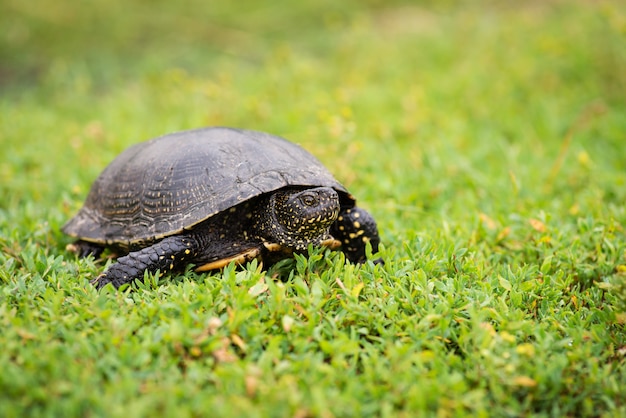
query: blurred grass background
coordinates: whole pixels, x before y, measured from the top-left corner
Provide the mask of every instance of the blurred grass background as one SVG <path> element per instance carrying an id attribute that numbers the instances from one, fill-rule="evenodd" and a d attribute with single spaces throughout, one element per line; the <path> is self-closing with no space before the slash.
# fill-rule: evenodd
<path id="1" fill-rule="evenodd" d="M 4 1 L 1 15 L 0 72 L 6 125 L 31 122 L 33 111 L 49 115 L 50 125 L 41 122 L 30 138 L 4 141 L 7 155 L 19 155 L 30 163 L 14 166 L 21 170 L 41 165 L 51 169 L 27 144 L 47 144 L 61 159 L 54 176 L 63 187 L 95 176 L 101 167 L 91 169 L 89 148 L 110 158 L 130 143 L 171 131 L 203 125 L 234 125 L 272 131 L 303 143 L 338 171 L 343 181 L 378 185 L 375 198 L 400 205 L 450 205 L 449 181 L 466 181 L 471 192 L 475 205 L 493 205 L 500 201 L 532 187 L 533 198 L 554 197 L 553 193 L 582 189 L 589 170 L 625 169 L 621 156 L 625 81 L 623 11 L 612 2 L 536 2 L 480 1 L 461 4 L 448 1 L 400 2 L 302 2 L 290 8 L 254 0 L 231 5 L 187 1 L 175 3 L 93 1 L 80 3 Z M 78 181 L 72 162 L 77 156 L 88 173 Z M 606 192 L 617 201 L 623 197 L 621 183 Z M 31 180 L 50 179 L 53 173 L 31 173 Z M 500 188 L 484 187 L 484 176 L 491 176 Z M 15 107 L 15 101 L 33 103 L 32 108 Z M 397 160 L 409 160 L 412 173 Z M 71 167 L 72 173 L 63 173 L 58 167 Z M 12 192 L 25 191 L 21 183 Z M 8 140 L 17 132 L 4 132 Z M 564 195 L 568 206 L 575 202 Z M 46 192 L 39 186 L 34 194 Z"/>
<path id="2" fill-rule="evenodd" d="M 624 410 L 624 322 L 626 190 L 626 7 L 616 1 L 363 1 L 237 2 L 96 0 L 84 2 L 3 0 L 0 4 L 0 233 L 2 291 L 0 309 L 3 374 L 0 379 L 8 411 L 46 414 L 108 410 L 114 415 L 162 413 L 192 415 L 206 406 L 220 413 L 262 414 L 273 409 L 292 416 L 431 413 L 612 415 Z M 295 281 L 271 287 L 272 300 L 248 301 L 246 285 L 257 286 L 258 272 L 205 278 L 191 274 L 153 290 L 138 291 L 130 296 L 95 295 L 86 284 L 103 266 L 68 256 L 60 226 L 79 209 L 91 183 L 107 163 L 129 145 L 164 133 L 207 125 L 228 125 L 271 132 L 298 142 L 317 155 L 378 219 L 388 262 L 384 269 L 333 267 L 327 277 L 299 259 Z M 185 359 L 197 376 L 166 373 L 180 359 L 179 334 L 203 332 L 205 317 L 220 317 L 225 325 L 197 359 Z M 298 322 L 310 317 L 347 318 L 337 330 L 327 323 L 320 332 L 335 337 L 311 349 L 312 330 L 271 325 L 285 312 Z M 248 351 L 235 363 L 215 361 L 217 337 L 246 339 Z M 339 275 L 356 296 L 341 306 L 342 289 L 333 282 Z M 306 307 L 318 295 L 329 299 L 322 309 Z M 244 377 L 268 389 L 241 388 Z M 363 329 L 377 330 L 367 344 L 359 336 Z M 137 322 L 144 326 L 138 337 L 131 328 Z M 162 331 L 170 338 L 158 352 Z M 247 324 L 233 314 L 253 317 Z M 256 310 L 255 302 L 273 309 Z"/>

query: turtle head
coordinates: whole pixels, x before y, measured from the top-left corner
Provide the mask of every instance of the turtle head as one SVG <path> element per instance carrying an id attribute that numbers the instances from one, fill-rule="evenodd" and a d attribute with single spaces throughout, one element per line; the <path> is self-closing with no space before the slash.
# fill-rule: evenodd
<path id="1" fill-rule="evenodd" d="M 310 243 L 318 245 L 324 240 L 330 237 L 328 232 L 330 227 L 337 219 L 340 207 L 338 194 L 334 189 L 327 187 L 319 187 L 302 190 L 296 189 L 279 190 L 270 195 L 267 204 L 257 222 L 257 231 L 265 240 L 277 243 L 284 246 L 298 250 L 305 250 Z"/>

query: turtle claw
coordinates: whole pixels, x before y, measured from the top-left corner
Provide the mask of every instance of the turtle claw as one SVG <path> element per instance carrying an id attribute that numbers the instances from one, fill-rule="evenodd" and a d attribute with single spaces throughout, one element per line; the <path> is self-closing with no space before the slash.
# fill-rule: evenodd
<path id="1" fill-rule="evenodd" d="M 90 284 L 96 287 L 96 289 L 100 290 L 103 287 L 108 283 L 102 283 L 101 280 L 105 275 L 104 274 L 100 274 L 100 275 L 90 281 Z"/>
<path id="2" fill-rule="evenodd" d="M 117 289 L 124 284 L 130 282 L 125 278 L 119 279 L 113 278 L 108 274 L 109 270 L 108 270 L 89 282 L 98 289 L 96 290 L 100 290 L 110 283 Z"/>
<path id="3" fill-rule="evenodd" d="M 96 259 L 100 257 L 104 250 L 103 246 L 83 240 L 79 240 L 74 242 L 67 245 L 66 248 L 67 251 L 75 253 L 79 258 L 85 258 L 91 255 Z"/>

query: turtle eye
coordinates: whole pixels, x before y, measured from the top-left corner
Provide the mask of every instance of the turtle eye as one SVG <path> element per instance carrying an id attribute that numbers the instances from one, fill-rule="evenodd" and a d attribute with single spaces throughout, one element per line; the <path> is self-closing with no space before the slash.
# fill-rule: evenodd
<path id="1" fill-rule="evenodd" d="M 317 205 L 318 201 L 317 197 L 312 194 L 309 193 L 302 195 L 300 199 L 303 204 L 307 206 L 313 206 Z"/>

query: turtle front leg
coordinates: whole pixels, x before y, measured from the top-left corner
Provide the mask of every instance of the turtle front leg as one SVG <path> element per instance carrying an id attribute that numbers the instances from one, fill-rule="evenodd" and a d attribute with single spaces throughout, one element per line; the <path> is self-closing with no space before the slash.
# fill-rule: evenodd
<path id="1" fill-rule="evenodd" d="M 331 228 L 331 235 L 341 242 L 342 246 L 341 249 L 348 260 L 354 263 L 362 263 L 366 261 L 366 243 L 370 242 L 373 254 L 377 252 L 380 239 L 377 226 L 375 220 L 368 212 L 361 208 L 354 207 L 342 211 Z M 376 259 L 374 263 L 382 263 L 383 259 Z"/>
<path id="2" fill-rule="evenodd" d="M 156 271 L 167 272 L 177 269 L 192 261 L 198 252 L 199 243 L 190 236 L 179 235 L 165 238 L 151 246 L 130 253 L 125 256 L 118 258 L 117 262 L 110 267 L 104 272 L 91 282 L 99 289 L 110 283 L 117 289 L 124 284 L 129 283 L 136 279 L 143 279 L 145 272 L 155 273 Z"/>

